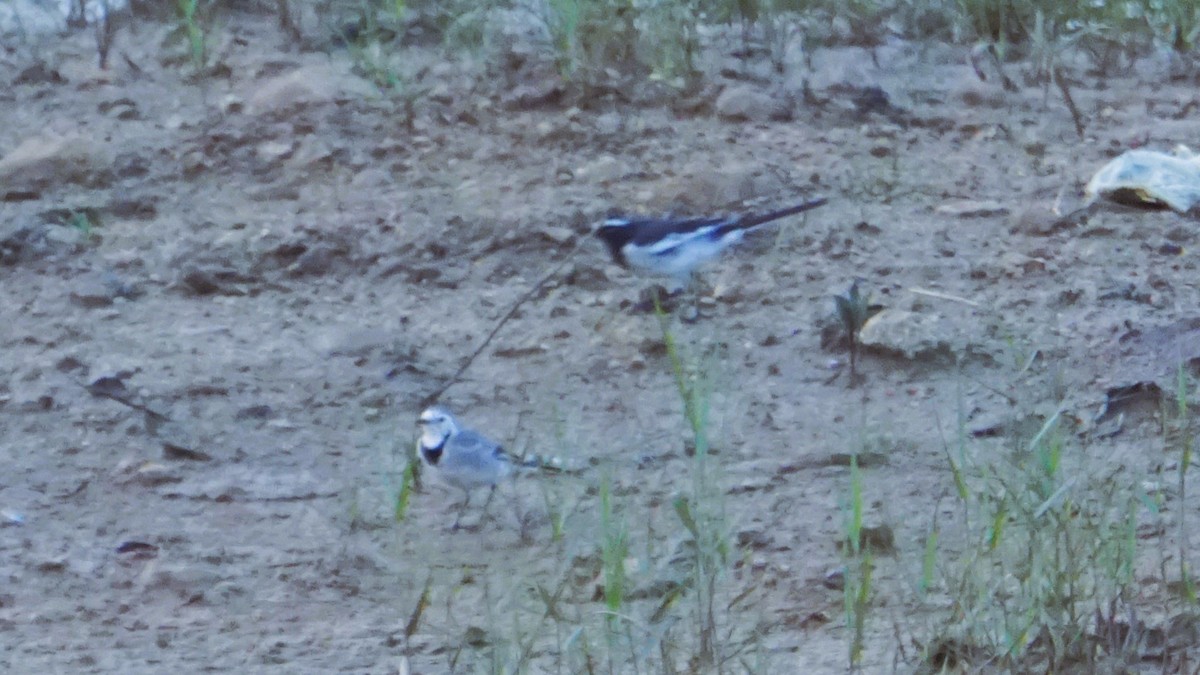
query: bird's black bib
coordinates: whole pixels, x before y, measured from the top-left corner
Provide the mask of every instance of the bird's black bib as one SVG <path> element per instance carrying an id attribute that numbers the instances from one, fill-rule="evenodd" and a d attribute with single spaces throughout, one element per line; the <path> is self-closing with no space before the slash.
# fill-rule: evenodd
<path id="1" fill-rule="evenodd" d="M 444 447 L 448 437 L 443 439 L 438 445 L 431 447 L 421 445 L 420 450 L 425 460 L 431 465 L 436 466 L 440 460 L 441 456 L 443 455 Z"/>

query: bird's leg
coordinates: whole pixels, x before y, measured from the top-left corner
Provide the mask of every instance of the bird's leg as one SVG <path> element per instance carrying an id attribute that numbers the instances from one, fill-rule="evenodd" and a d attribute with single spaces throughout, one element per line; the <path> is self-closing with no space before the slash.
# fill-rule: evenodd
<path id="1" fill-rule="evenodd" d="M 483 507 L 483 516 L 480 517 L 490 518 L 489 507 L 492 500 L 496 492 L 497 485 L 493 484 L 490 489 L 487 498 Z"/>
<path id="2" fill-rule="evenodd" d="M 701 317 L 700 305 L 701 289 L 702 284 L 698 281 L 694 275 L 689 275 L 686 284 L 680 288 L 679 293 L 681 297 L 679 308 L 679 314 L 680 320 L 686 323 L 696 323 Z"/>
<path id="3" fill-rule="evenodd" d="M 451 529 L 452 531 L 456 531 L 459 529 L 462 516 L 468 508 L 471 495 L 469 490 L 465 490 L 465 498 L 463 504 L 460 508 L 455 521 Z"/>

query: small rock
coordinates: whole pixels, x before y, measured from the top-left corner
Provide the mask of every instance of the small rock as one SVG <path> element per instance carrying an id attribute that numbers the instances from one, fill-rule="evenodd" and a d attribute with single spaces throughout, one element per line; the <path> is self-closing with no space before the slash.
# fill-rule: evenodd
<path id="1" fill-rule="evenodd" d="M 880 158 L 885 158 L 894 154 L 893 148 L 889 145 L 885 144 L 879 144 L 872 146 L 869 152 L 873 157 Z"/>
<path id="2" fill-rule="evenodd" d="M 604 269 L 600 267 L 575 264 L 570 267 L 563 275 L 566 284 L 572 285 L 590 291 L 598 291 L 611 286 L 610 280 Z"/>
<path id="3" fill-rule="evenodd" d="M 521 358 L 547 352 L 548 350 L 547 346 L 543 344 L 530 344 L 532 345 L 505 347 L 496 349 L 493 353 L 496 356 L 502 358 Z"/>
<path id="4" fill-rule="evenodd" d="M 1038 272 L 1045 272 L 1047 268 L 1047 260 L 1027 255 L 1014 251 L 1008 251 L 999 258 L 997 264 L 1004 275 L 1013 278 L 1020 278 Z"/>
<path id="5" fill-rule="evenodd" d="M 619 132 L 625 124 L 625 119 L 622 115 L 615 112 L 608 112 L 599 115 L 593 121 L 594 127 L 597 134 L 603 136 L 613 135 Z"/>
<path id="6" fill-rule="evenodd" d="M 77 292 L 72 292 L 69 297 L 73 303 L 79 306 L 90 309 L 108 306 L 113 303 L 113 298 L 108 292 L 101 289 L 92 288 Z"/>
<path id="7" fill-rule="evenodd" d="M 1008 211 L 1007 207 L 995 201 L 961 200 L 940 205 L 935 209 L 936 213 L 962 218 L 973 218 L 1006 215 Z"/>
<path id="8" fill-rule="evenodd" d="M 714 109 L 718 117 L 726 121 L 740 121 L 763 122 L 771 120 L 787 120 L 790 116 L 790 110 L 786 102 L 780 100 L 754 86 L 746 84 L 735 84 L 727 87 L 717 98 L 714 104 Z"/>
<path id="9" fill-rule="evenodd" d="M 826 461 L 826 465 L 831 466 L 838 466 L 849 467 L 852 463 L 856 463 L 859 468 L 867 468 L 887 465 L 889 463 L 887 455 L 881 452 L 861 451 L 853 454 L 838 452 L 832 453 Z"/>
<path id="10" fill-rule="evenodd" d="M 44 561 L 36 565 L 36 570 L 45 573 L 58 573 L 66 571 L 68 565 L 66 555 L 60 555 Z"/>
<path id="11" fill-rule="evenodd" d="M 199 295 L 207 295 L 216 293 L 220 290 L 220 286 L 211 272 L 197 268 L 192 268 L 183 275 L 182 281 L 190 290 Z"/>
<path id="12" fill-rule="evenodd" d="M 826 588 L 839 591 L 844 590 L 845 586 L 845 570 L 843 566 L 827 571 L 823 578 L 822 583 Z"/>
<path id="13" fill-rule="evenodd" d="M 248 596 L 249 590 L 246 586 L 227 580 L 223 580 L 214 585 L 211 590 L 204 595 L 209 598 L 225 599 L 226 600 Z"/>
<path id="14" fill-rule="evenodd" d="M 227 94 L 222 99 L 220 105 L 223 114 L 228 115 L 237 114 L 243 112 L 245 108 L 245 103 L 243 99 L 233 94 Z"/>
<path id="15" fill-rule="evenodd" d="M 41 198 L 40 192 L 34 190 L 24 189 L 16 189 L 14 190 L 5 190 L 0 193 L 0 201 L 7 202 L 13 202 L 36 201 Z"/>
<path id="16" fill-rule="evenodd" d="M 511 110 L 532 110 L 556 104 L 564 95 L 563 80 L 553 73 L 548 73 L 538 81 L 515 85 L 500 100 L 500 104 Z"/>
<path id="17" fill-rule="evenodd" d="M 78 245 L 78 238 L 73 242 L 62 242 L 50 236 L 51 230 L 66 229 L 45 224 L 29 225 L 13 221 L 8 223 L 0 222 L 0 263 L 11 264 L 45 257 L 74 250 Z"/>
<path id="18" fill-rule="evenodd" d="M 103 273 L 93 273 L 82 276 L 78 281 L 76 290 L 72 291 L 70 296 L 73 303 L 85 308 L 96 308 L 112 305 L 116 297 L 131 299 L 138 295 L 136 288 L 120 279 L 117 275 L 110 272 Z"/>
<path id="19" fill-rule="evenodd" d="M 1152 381 L 1140 381 L 1107 389 L 1105 402 L 1101 412 L 1096 419 L 1100 421 L 1116 416 L 1125 415 L 1132 417 L 1153 418 L 1162 410 L 1166 397 L 1162 388 L 1156 383 Z"/>
<path id="20" fill-rule="evenodd" d="M 560 118 L 542 120 L 534 126 L 533 131 L 536 138 L 539 143 L 549 143 L 570 138 L 575 135 L 576 131 L 580 125 Z"/>
<path id="21" fill-rule="evenodd" d="M 0 183 L 6 191 L 22 189 L 41 190 L 54 185 L 69 184 L 96 184 L 100 176 L 100 169 L 103 163 L 99 148 L 88 138 L 80 136 L 50 137 L 36 136 L 26 140 L 0 159 Z"/>
<path id="22" fill-rule="evenodd" d="M 181 160 L 182 176 L 185 178 L 193 178 L 201 174 L 206 172 L 211 168 L 212 164 L 201 150 L 190 150 L 184 154 Z"/>
<path id="23" fill-rule="evenodd" d="M 490 643 L 490 639 L 485 630 L 476 626 L 469 626 L 466 630 L 463 637 L 463 642 L 469 646 L 476 648 L 480 648 L 487 647 Z"/>
<path id="24" fill-rule="evenodd" d="M 153 590 L 166 590 L 176 592 L 182 597 L 193 597 L 197 595 L 202 595 L 216 584 L 221 581 L 220 575 L 214 571 L 199 567 L 195 564 L 186 565 L 180 564 L 171 566 L 162 566 L 152 569 L 150 576 L 144 580 L 143 589 L 148 591 Z"/>
<path id="25" fill-rule="evenodd" d="M 287 270 L 292 274 L 298 276 L 322 276 L 328 274 L 332 269 L 338 254 L 332 247 L 325 245 L 318 245 L 310 248 L 301 255 Z"/>
<path id="26" fill-rule="evenodd" d="M 213 459 L 210 454 L 171 442 L 163 441 L 163 455 L 164 459 L 173 460 L 196 461 L 210 461 Z"/>
<path id="27" fill-rule="evenodd" d="M 21 393 L 25 394 L 22 398 L 11 400 L 16 409 L 25 412 L 43 412 L 55 409 L 56 402 L 53 396 L 48 394 L 30 391 Z"/>
<path id="28" fill-rule="evenodd" d="M 769 547 L 774 543 L 774 538 L 761 530 L 753 529 L 739 531 L 737 535 L 738 546 L 744 548 L 752 548 L 756 550 L 760 550 Z"/>
<path id="29" fill-rule="evenodd" d="M 153 198 L 144 197 L 140 198 L 116 198 L 107 205 L 106 210 L 114 216 L 121 218 L 147 220 L 156 217 L 157 209 Z"/>
<path id="30" fill-rule="evenodd" d="M 50 67 L 44 62 L 39 62 L 22 70 L 12 82 L 13 85 L 21 85 L 25 84 L 34 85 L 48 84 L 59 85 L 67 83 L 67 81 L 58 70 Z"/>
<path id="31" fill-rule="evenodd" d="M 256 156 L 262 161 L 269 164 L 285 159 L 291 156 L 295 149 L 295 143 L 290 141 L 271 140 L 260 144 L 255 149 Z"/>
<path id="32" fill-rule="evenodd" d="M 133 479 L 138 483 L 147 487 L 155 487 L 161 485 L 181 482 L 182 478 L 169 468 L 164 465 L 152 462 L 149 462 L 136 469 Z"/>
<path id="33" fill-rule="evenodd" d="M 256 404 L 240 409 L 235 416 L 235 420 L 257 419 L 261 420 L 270 418 L 275 413 L 270 405 L 262 404 Z"/>
<path id="34" fill-rule="evenodd" d="M 434 83 L 431 87 L 425 94 L 425 98 L 430 101 L 443 105 L 449 105 L 453 103 L 456 97 L 456 92 L 449 82 L 443 81 L 439 81 Z"/>
<path id="35" fill-rule="evenodd" d="M 112 101 L 107 101 L 103 102 L 98 105 L 98 110 L 101 114 L 109 116 L 122 121 L 135 120 L 141 118 L 137 108 L 136 102 L 131 99 L 125 97 Z"/>
<path id="36" fill-rule="evenodd" d="M 341 155 L 347 153 L 346 145 L 331 144 L 318 137 L 309 136 L 301 140 L 294 152 L 287 160 L 287 166 L 297 171 L 316 169 L 331 169 L 335 155 Z M 352 165 L 350 169 L 356 169 Z"/>
<path id="37" fill-rule="evenodd" d="M 801 629 L 806 630 L 818 627 L 830 622 L 831 618 L 824 612 L 820 611 L 816 611 L 810 613 L 797 622 L 797 627 Z"/>
<path id="38" fill-rule="evenodd" d="M 200 267 L 196 266 L 186 269 L 180 280 L 184 289 L 196 295 L 231 294 L 236 294 L 236 289 L 229 283 L 229 279 L 237 277 L 236 273 L 226 269 L 211 267 Z"/>
<path id="39" fill-rule="evenodd" d="M 763 171 L 760 165 L 750 161 L 730 160 L 717 165 L 702 165 L 687 170 L 660 183 L 656 191 L 670 208 L 680 213 L 704 213 L 723 210 L 727 204 L 756 200 L 783 192 L 789 189 L 775 173 Z"/>
<path id="40" fill-rule="evenodd" d="M 376 92 L 369 83 L 348 72 L 344 72 L 331 65 L 321 64 L 301 67 L 284 74 L 253 83 L 254 91 L 249 98 L 246 107 L 249 113 L 258 115 L 279 112 L 294 108 L 333 102 L 344 95 L 359 98 L 372 95 Z"/>
<path id="41" fill-rule="evenodd" d="M 910 359 L 939 352 L 950 353 L 950 343 L 941 336 L 943 326 L 937 316 L 890 308 L 885 309 L 868 320 L 861 330 L 859 336 L 862 345 L 899 353 Z"/>
<path id="42" fill-rule="evenodd" d="M 1194 236 L 1194 232 L 1193 228 L 1181 226 L 1177 226 L 1164 233 L 1164 237 L 1170 241 L 1179 244 L 1185 243 L 1191 241 Z"/>
<path id="43" fill-rule="evenodd" d="M 895 536 L 891 527 L 887 525 L 865 526 L 860 529 L 860 548 L 869 549 L 874 553 L 881 554 L 892 554 L 896 552 Z"/>
<path id="44" fill-rule="evenodd" d="M 356 189 L 361 190 L 365 193 L 372 193 L 381 188 L 392 185 L 394 181 L 394 175 L 389 169 L 378 167 L 367 167 L 355 174 L 351 181 L 351 186 Z"/>
<path id="45" fill-rule="evenodd" d="M 1041 204 L 1035 204 L 1014 213 L 1009 222 L 1009 229 L 1010 233 L 1034 236 L 1047 236 L 1052 234 L 1058 229 L 1066 225 L 1061 217 L 1048 206 Z"/>
<path id="46" fill-rule="evenodd" d="M 574 169 L 574 173 L 577 178 L 603 185 L 620 179 L 628 169 L 616 157 L 610 154 L 603 154 Z"/>
<path id="47" fill-rule="evenodd" d="M 568 244 L 574 239 L 575 234 L 570 228 L 562 226 L 547 226 L 540 229 L 539 233 L 542 237 L 555 244 L 560 246 Z"/>
<path id="48" fill-rule="evenodd" d="M 296 201 L 300 199 L 300 193 L 296 186 L 285 183 L 283 184 L 274 184 L 258 186 L 247 190 L 246 196 L 256 201 L 268 202 L 275 201 Z"/>
<path id="49" fill-rule="evenodd" d="M 866 115 L 870 113 L 878 113 L 885 114 L 893 109 L 890 99 L 885 91 L 876 84 L 854 89 L 850 97 L 857 112 L 861 115 Z M 874 148 L 871 153 L 874 154 Z M 888 150 L 890 155 L 890 147 Z"/>
<path id="50" fill-rule="evenodd" d="M 151 543 L 129 540 L 121 543 L 116 549 L 116 553 L 126 556 L 128 559 L 139 560 L 151 559 L 157 556 L 159 548 Z"/>
<path id="51" fill-rule="evenodd" d="M 92 395 L 120 399 L 129 397 L 130 393 L 123 381 L 135 375 L 133 370 L 121 370 L 114 372 L 104 372 L 94 377 L 85 387 Z"/>

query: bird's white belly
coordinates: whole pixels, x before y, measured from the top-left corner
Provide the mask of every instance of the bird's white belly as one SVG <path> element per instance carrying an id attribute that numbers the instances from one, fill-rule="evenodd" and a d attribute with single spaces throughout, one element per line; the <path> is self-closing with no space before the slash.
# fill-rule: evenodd
<path id="1" fill-rule="evenodd" d="M 479 458 L 469 458 L 475 461 L 468 461 L 463 458 L 451 456 L 446 458 L 439 467 L 441 475 L 446 482 L 460 489 L 469 490 L 479 487 L 494 485 L 511 473 L 511 466 L 507 463 L 488 459 L 481 462 Z"/>
<path id="2" fill-rule="evenodd" d="M 689 241 L 665 253 L 656 255 L 644 249 L 630 247 L 626 254 L 626 258 L 629 264 L 652 272 L 671 276 L 681 281 L 686 281 L 693 270 L 716 257 L 724 250 L 741 238 L 735 235 L 741 233 L 730 233 L 730 235 L 715 241 L 706 237 Z"/>

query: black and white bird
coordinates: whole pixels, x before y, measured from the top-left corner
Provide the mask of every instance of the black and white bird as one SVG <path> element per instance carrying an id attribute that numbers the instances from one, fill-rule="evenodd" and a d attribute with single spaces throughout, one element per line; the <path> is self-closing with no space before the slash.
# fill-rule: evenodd
<path id="1" fill-rule="evenodd" d="M 521 469 L 539 469 L 563 470 L 560 459 L 535 456 L 518 459 L 513 457 L 498 443 L 471 429 L 460 426 L 450 412 L 442 406 L 433 406 L 423 411 L 418 419 L 421 435 L 418 446 L 422 459 L 448 483 L 465 491 L 466 497 L 452 528 L 457 530 L 463 514 L 468 507 L 472 491 L 482 487 L 490 487 L 488 499 L 484 506 L 485 514 L 498 484 Z"/>
<path id="2" fill-rule="evenodd" d="M 696 268 L 716 258 L 727 249 L 740 241 L 747 231 L 770 222 L 819 207 L 828 201 L 823 198 L 817 198 L 790 207 L 763 213 L 746 213 L 720 217 L 648 218 L 610 217 L 595 232 L 605 242 L 614 261 L 620 266 L 674 279 L 681 286 L 688 285 Z"/>

